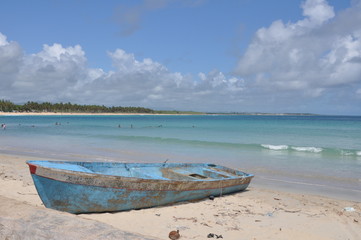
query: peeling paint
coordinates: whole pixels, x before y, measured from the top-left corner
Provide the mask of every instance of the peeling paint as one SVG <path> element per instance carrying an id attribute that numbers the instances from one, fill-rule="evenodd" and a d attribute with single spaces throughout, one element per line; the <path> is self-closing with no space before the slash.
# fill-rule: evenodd
<path id="1" fill-rule="evenodd" d="M 39 195 L 46 207 L 73 213 L 96 212 L 106 212 L 145 208 L 177 202 L 205 198 L 209 196 L 217 196 L 244 190 L 248 187 L 253 175 L 225 167 L 212 164 L 184 164 L 180 163 L 154 164 L 95 162 L 62 162 L 40 161 L 28 161 L 33 179 Z"/>

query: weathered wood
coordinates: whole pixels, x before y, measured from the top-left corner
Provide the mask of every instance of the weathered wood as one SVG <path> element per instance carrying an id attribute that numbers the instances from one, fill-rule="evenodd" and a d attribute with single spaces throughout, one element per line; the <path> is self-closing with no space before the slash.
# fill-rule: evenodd
<path id="1" fill-rule="evenodd" d="M 29 161 L 28 164 L 37 190 L 41 199 L 46 207 L 73 213 L 123 211 L 124 210 L 145 208 L 177 202 L 205 198 L 211 196 L 217 196 L 244 190 L 248 187 L 253 175 L 214 164 L 165 163 L 128 163 L 106 162 L 75 162 L 53 161 Z"/>

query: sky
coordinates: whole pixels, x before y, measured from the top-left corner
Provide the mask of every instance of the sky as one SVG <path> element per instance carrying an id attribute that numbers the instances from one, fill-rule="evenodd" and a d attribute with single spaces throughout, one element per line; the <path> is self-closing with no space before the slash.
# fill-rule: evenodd
<path id="1" fill-rule="evenodd" d="M 0 99 L 22 104 L 28 101 L 45 102 L 68 102 L 80 104 L 145 107 L 157 110 L 168 110 L 217 112 L 311 113 L 337 115 L 361 115 L 361 0 L 136 0 L 31 0 L 1 0 L 0 5 Z"/>

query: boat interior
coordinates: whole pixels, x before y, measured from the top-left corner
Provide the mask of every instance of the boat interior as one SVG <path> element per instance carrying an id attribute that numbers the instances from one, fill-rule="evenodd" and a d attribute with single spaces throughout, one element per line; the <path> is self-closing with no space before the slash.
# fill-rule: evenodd
<path id="1" fill-rule="evenodd" d="M 108 175 L 139 178 L 149 179 L 189 181 L 198 181 L 217 180 L 237 178 L 247 176 L 247 174 L 239 171 L 236 171 L 213 164 L 205 164 L 201 163 L 190 164 L 162 163 L 147 164 L 137 163 L 125 163 L 103 162 L 62 162 L 40 161 L 33 161 L 38 165 L 45 167 L 70 171 L 82 172 L 84 173 Z"/>

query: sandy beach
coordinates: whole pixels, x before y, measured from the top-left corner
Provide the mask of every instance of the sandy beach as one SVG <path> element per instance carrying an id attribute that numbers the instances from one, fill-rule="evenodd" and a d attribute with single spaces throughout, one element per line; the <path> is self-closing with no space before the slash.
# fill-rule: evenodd
<path id="1" fill-rule="evenodd" d="M 168 233 L 173 230 L 179 230 L 182 239 L 234 239 L 303 239 L 313 240 L 329 239 L 342 240 L 347 239 L 356 240 L 361 238 L 361 202 L 357 202 L 334 199 L 318 196 L 284 192 L 251 185 L 247 191 L 217 198 L 213 200 L 207 199 L 199 201 L 181 203 L 154 208 L 113 213 L 89 214 L 74 215 L 45 208 L 37 194 L 25 161 L 35 159 L 31 157 L 10 155 L 0 155 L 0 198 L 2 203 L 0 207 L 0 239 L 168 239 Z"/>

